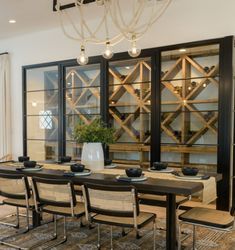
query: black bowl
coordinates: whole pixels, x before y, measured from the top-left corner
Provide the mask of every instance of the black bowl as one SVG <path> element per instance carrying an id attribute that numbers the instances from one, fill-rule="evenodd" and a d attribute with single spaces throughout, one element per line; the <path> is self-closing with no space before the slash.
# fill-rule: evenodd
<path id="1" fill-rule="evenodd" d="M 26 156 L 19 156 L 18 159 L 19 162 L 29 161 L 30 159 L 30 157 Z"/>
<path id="2" fill-rule="evenodd" d="M 27 168 L 32 168 L 36 167 L 37 162 L 35 161 L 24 161 L 24 167 Z"/>
<path id="3" fill-rule="evenodd" d="M 77 163 L 76 164 L 72 164 L 70 167 L 70 170 L 73 172 L 83 172 L 85 168 L 85 165 Z"/>
<path id="4" fill-rule="evenodd" d="M 162 170 L 167 168 L 168 167 L 168 163 L 160 162 L 153 162 L 153 166 L 150 168 L 153 170 Z"/>
<path id="5" fill-rule="evenodd" d="M 112 160 L 110 159 L 106 159 L 105 158 L 104 163 L 105 166 L 110 165 L 112 164 Z"/>
<path id="6" fill-rule="evenodd" d="M 197 175 L 199 171 L 199 169 L 195 167 L 183 167 L 181 170 L 184 175 L 193 176 Z"/>
<path id="7" fill-rule="evenodd" d="M 70 162 L 72 158 L 70 157 L 72 156 L 64 156 L 60 158 L 60 162 L 63 163 Z"/>
<path id="8" fill-rule="evenodd" d="M 142 169 L 140 168 L 129 168 L 125 170 L 127 176 L 130 177 L 140 177 L 142 174 Z"/>

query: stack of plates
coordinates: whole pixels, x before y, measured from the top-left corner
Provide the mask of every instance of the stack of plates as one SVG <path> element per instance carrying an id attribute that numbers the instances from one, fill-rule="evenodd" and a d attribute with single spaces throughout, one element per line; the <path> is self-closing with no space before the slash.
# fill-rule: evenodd
<path id="1" fill-rule="evenodd" d="M 165 168 L 167 169 L 157 170 L 156 170 L 149 168 L 148 171 L 150 172 L 165 173 L 170 173 L 174 172 L 174 169 L 169 167 Z"/>
<path id="2" fill-rule="evenodd" d="M 138 182 L 147 180 L 147 177 L 143 175 L 142 175 L 139 177 L 129 177 L 126 175 L 118 175 L 120 176 L 116 176 L 116 178 L 118 181 L 133 182 Z"/>
<path id="3" fill-rule="evenodd" d="M 35 171 L 41 171 L 43 167 L 42 165 L 37 165 L 33 168 L 25 168 L 24 166 L 17 168 L 15 169 L 17 170 L 24 171 L 28 172 L 27 171 L 37 172 Z"/>
<path id="4" fill-rule="evenodd" d="M 87 176 L 91 174 L 91 170 L 87 169 L 86 170 L 85 168 L 83 172 L 76 172 L 66 171 L 64 174 L 64 176 Z"/>

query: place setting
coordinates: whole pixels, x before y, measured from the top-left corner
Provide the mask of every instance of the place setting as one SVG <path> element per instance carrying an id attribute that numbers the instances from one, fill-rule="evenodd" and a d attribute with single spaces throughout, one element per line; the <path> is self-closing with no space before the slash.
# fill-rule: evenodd
<path id="1" fill-rule="evenodd" d="M 105 159 L 104 162 L 104 168 L 106 169 L 110 169 L 118 167 L 117 166 L 117 164 L 112 163 L 112 160 L 110 159 Z"/>
<path id="2" fill-rule="evenodd" d="M 165 173 L 171 173 L 175 171 L 173 168 L 168 167 L 168 163 L 162 162 L 153 162 L 153 165 L 149 168 L 148 169 L 149 172 Z"/>
<path id="3" fill-rule="evenodd" d="M 79 163 L 73 163 L 75 164 L 70 164 L 70 169 L 69 171 L 65 171 L 63 175 L 63 176 L 67 177 L 82 176 L 89 176 L 91 174 L 91 170 L 90 169 L 86 169 L 84 164 Z"/>
<path id="4" fill-rule="evenodd" d="M 195 167 L 192 167 L 186 166 L 181 168 L 181 173 L 180 171 L 176 171 L 172 172 L 172 176 L 173 174 L 175 178 L 185 180 L 207 180 L 211 177 L 208 175 L 204 175 L 206 174 L 199 173 L 199 169 Z"/>
<path id="5" fill-rule="evenodd" d="M 147 178 L 142 171 L 142 169 L 140 168 L 129 168 L 125 170 L 125 172 L 126 174 L 116 176 L 116 178 L 118 181 L 125 182 L 139 182 L 147 180 Z"/>
<path id="6" fill-rule="evenodd" d="M 30 160 L 30 157 L 26 156 L 19 156 L 18 158 L 18 162 L 16 163 L 17 167 L 16 170 L 19 171 L 29 171 L 34 172 L 41 171 L 43 167 L 43 165 L 37 163 L 36 161 Z"/>

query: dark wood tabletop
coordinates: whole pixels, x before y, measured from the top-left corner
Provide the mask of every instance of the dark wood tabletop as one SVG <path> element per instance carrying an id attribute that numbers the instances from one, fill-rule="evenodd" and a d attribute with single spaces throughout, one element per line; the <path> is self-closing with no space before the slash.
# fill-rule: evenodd
<path id="1" fill-rule="evenodd" d="M 203 184 L 199 182 L 194 182 L 190 181 L 188 182 L 182 181 L 176 180 L 178 181 L 171 180 L 151 178 L 149 176 L 147 180 L 139 182 L 133 182 L 129 183 L 127 182 L 123 182 L 116 180 L 116 175 L 108 174 L 97 173 L 93 173 L 88 176 L 64 177 L 64 170 L 59 170 L 43 169 L 40 171 L 35 172 L 27 171 L 21 171 L 17 170 L 17 167 L 11 166 L 7 164 L 0 164 L 0 172 L 5 173 L 21 173 L 27 176 L 31 177 L 35 176 L 43 178 L 69 179 L 71 179 L 74 184 L 80 185 L 84 183 L 89 182 L 100 184 L 109 185 L 132 185 L 136 187 L 138 191 L 142 192 L 151 193 L 175 194 L 176 195 L 190 195 L 203 189 Z"/>

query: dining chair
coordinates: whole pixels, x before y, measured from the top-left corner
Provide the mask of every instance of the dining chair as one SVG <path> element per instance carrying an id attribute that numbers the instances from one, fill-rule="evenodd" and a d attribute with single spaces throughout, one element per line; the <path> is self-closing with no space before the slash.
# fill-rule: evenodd
<path id="1" fill-rule="evenodd" d="M 235 210 L 233 206 L 231 209 L 229 214 L 229 212 L 217 210 L 209 208 L 199 207 L 195 207 L 179 215 L 179 232 L 182 225 L 183 224 L 193 225 L 193 250 L 195 250 L 196 242 L 196 227 L 203 227 L 216 230 L 225 231 L 229 231 L 234 228 L 234 222 Z M 179 236 L 178 249 L 181 249 L 181 242 L 180 233 Z"/>
<path id="2" fill-rule="evenodd" d="M 58 215 L 63 217 L 63 234 L 61 240 L 50 245 L 44 249 L 50 249 L 63 243 L 67 241 L 67 237 L 66 218 L 71 217 L 81 218 L 85 214 L 85 210 L 84 203 L 77 202 L 73 184 L 70 180 L 51 179 L 32 177 L 32 185 L 35 201 L 36 210 L 38 213 L 45 212 L 54 215 L 54 231 L 52 236 L 45 242 L 43 244 L 52 240 L 56 239 L 58 235 L 57 228 L 57 217 Z M 37 205 L 38 203 L 42 204 L 39 208 Z"/>
<path id="3" fill-rule="evenodd" d="M 98 241 L 97 246 L 100 250 L 100 224 L 110 225 L 111 243 L 111 249 L 113 249 L 112 231 L 112 227 L 114 226 L 130 228 L 134 228 L 137 234 L 140 228 L 151 222 L 153 223 L 153 242 L 154 246 L 153 249 L 155 249 L 155 226 L 156 214 L 147 212 L 141 212 L 139 208 L 138 198 L 137 191 L 134 186 L 112 185 L 101 185 L 95 184 L 87 183 L 82 186 L 83 190 L 83 195 L 85 203 L 86 219 L 91 223 L 96 223 L 98 231 Z"/>
<path id="4" fill-rule="evenodd" d="M 0 195 L 4 197 L 3 201 L 2 201 L 1 205 L 7 205 L 16 207 L 16 216 L 17 220 L 16 224 L 13 224 L 4 222 L 0 222 L 0 224 L 11 226 L 17 228 L 19 228 L 20 224 L 19 215 L 19 207 L 21 208 L 25 208 L 26 210 L 26 228 L 21 232 L 6 237 L 0 240 L 0 244 L 19 249 L 20 247 L 16 245 L 6 242 L 5 241 L 5 240 L 27 232 L 28 230 L 29 232 L 29 210 L 34 208 L 34 201 L 31 194 L 27 177 L 22 174 L 6 174 L 0 173 Z"/>

